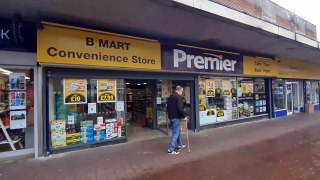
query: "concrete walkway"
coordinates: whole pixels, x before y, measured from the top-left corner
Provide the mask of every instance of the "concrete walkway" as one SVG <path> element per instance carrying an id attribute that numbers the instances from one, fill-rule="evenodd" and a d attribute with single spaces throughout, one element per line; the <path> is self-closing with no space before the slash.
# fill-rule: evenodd
<path id="1" fill-rule="evenodd" d="M 315 113 L 311 114 L 299 114 L 284 118 L 245 123 L 219 128 L 205 130 L 198 133 L 190 133 L 191 154 L 184 150 L 178 155 L 167 155 L 166 151 L 169 141 L 169 137 L 159 138 L 151 140 L 114 145 L 79 151 L 53 155 L 47 158 L 24 160 L 4 161 L 0 163 L 0 179 L 40 179 L 114 179 L 146 179 L 159 172 L 165 172 L 175 167 L 194 162 L 200 159 L 210 158 L 215 154 L 235 150 L 250 145 L 258 144 L 264 141 L 273 140 L 290 134 L 294 134 L 312 127 L 320 127 L 320 113 Z M 220 158 L 218 164 L 224 161 Z"/>

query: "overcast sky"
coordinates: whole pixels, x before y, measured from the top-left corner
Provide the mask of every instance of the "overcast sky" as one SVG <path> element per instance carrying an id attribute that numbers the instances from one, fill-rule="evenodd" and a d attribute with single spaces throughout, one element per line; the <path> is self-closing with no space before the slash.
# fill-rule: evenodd
<path id="1" fill-rule="evenodd" d="M 288 10 L 297 15 L 301 17 L 307 21 L 311 22 L 312 24 L 316 25 L 317 29 L 317 38 L 319 42 L 320 32 L 320 17 L 319 12 L 320 4 L 320 0 L 272 0 L 272 1 Z"/>

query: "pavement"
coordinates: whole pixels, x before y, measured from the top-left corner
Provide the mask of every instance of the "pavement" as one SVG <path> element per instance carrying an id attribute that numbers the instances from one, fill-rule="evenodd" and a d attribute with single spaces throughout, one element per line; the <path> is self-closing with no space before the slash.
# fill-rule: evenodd
<path id="1" fill-rule="evenodd" d="M 76 179 L 188 179 L 255 179 L 275 179 L 319 179 L 320 171 L 320 112 L 309 114 L 298 114 L 283 118 L 265 120 L 209 129 L 196 133 L 189 133 L 191 153 L 184 149 L 179 155 L 170 155 L 166 154 L 169 141 L 169 137 L 163 137 L 155 139 L 101 147 L 53 155 L 37 159 L 24 159 L 4 161 L 0 162 L 0 179 L 24 179 L 28 180 L 59 179 L 71 180 Z"/>

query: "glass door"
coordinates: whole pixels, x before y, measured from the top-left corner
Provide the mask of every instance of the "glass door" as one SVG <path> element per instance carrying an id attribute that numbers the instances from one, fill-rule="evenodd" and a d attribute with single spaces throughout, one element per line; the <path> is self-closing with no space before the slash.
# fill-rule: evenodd
<path id="1" fill-rule="evenodd" d="M 286 83 L 286 108 L 288 111 L 288 113 L 289 115 L 293 113 L 293 99 L 292 88 L 292 84 L 290 83 Z"/>
<path id="2" fill-rule="evenodd" d="M 293 113 L 298 113 L 300 112 L 299 107 L 300 103 L 299 94 L 300 94 L 299 92 L 299 88 L 298 83 L 294 83 L 290 84 L 292 85 L 292 91 L 293 107 Z"/>
<path id="3" fill-rule="evenodd" d="M 157 117 L 156 123 L 157 129 L 165 133 L 165 134 L 169 134 L 169 123 L 166 106 L 168 97 L 171 95 L 172 91 L 172 81 L 170 80 L 158 80 L 157 83 L 157 94 L 156 101 L 157 107 L 156 109 Z"/>

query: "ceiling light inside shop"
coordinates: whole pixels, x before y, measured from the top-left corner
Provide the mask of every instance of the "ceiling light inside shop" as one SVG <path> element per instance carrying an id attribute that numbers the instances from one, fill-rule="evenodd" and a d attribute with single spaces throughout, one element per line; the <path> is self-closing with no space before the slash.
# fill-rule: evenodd
<path id="1" fill-rule="evenodd" d="M 0 73 L 8 75 L 10 75 L 12 72 L 8 70 L 1 68 L 0 69 Z"/>
<path id="2" fill-rule="evenodd" d="M 127 82 L 126 85 L 127 85 L 131 84 Z"/>
<path id="3" fill-rule="evenodd" d="M 145 85 L 148 83 L 143 83 Z"/>
<path id="4" fill-rule="evenodd" d="M 25 79 L 30 80 L 30 77 L 27 77 L 26 75 Z"/>
<path id="5" fill-rule="evenodd" d="M 142 84 L 137 84 L 139 86 Z"/>

